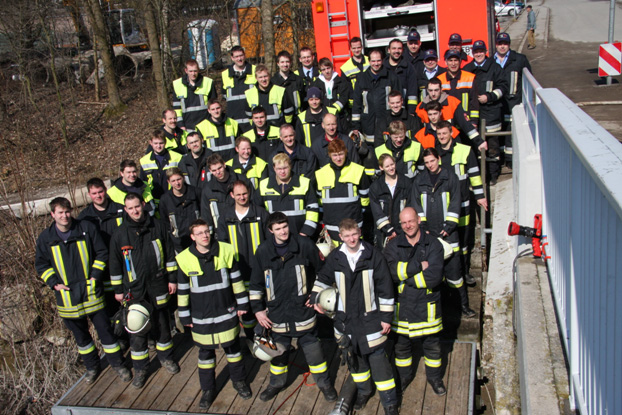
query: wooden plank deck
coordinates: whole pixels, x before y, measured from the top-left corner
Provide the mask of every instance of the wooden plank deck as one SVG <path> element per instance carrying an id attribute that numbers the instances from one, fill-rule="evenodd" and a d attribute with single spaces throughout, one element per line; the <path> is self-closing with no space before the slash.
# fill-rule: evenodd
<path id="1" fill-rule="evenodd" d="M 175 339 L 175 358 L 182 368 L 178 375 L 171 375 L 159 366 L 158 359 L 151 355 L 150 376 L 144 388 L 137 390 L 128 383 L 121 382 L 110 368 L 106 368 L 93 385 L 87 385 L 82 379 L 51 409 L 54 415 L 66 414 L 81 415 L 112 413 L 117 414 L 156 413 L 260 414 L 297 415 L 328 414 L 335 404 L 325 401 L 308 370 L 302 351 L 297 348 L 291 355 L 287 387 L 270 402 L 262 402 L 258 397 L 269 383 L 269 364 L 245 355 L 247 378 L 254 396 L 248 400 L 241 400 L 232 388 L 226 368 L 226 358 L 220 349 L 217 355 L 217 382 L 218 396 L 208 411 L 201 411 L 198 406 L 201 395 L 197 367 L 197 352 L 189 336 L 177 335 Z M 414 357 L 414 362 L 418 365 L 415 379 L 407 389 L 402 400 L 402 413 L 415 414 L 428 414 L 467 415 L 471 399 L 469 395 L 473 374 L 474 343 L 444 342 L 443 351 L 444 378 L 448 391 L 447 396 L 439 397 L 435 395 L 425 380 L 425 369 L 420 350 Z M 322 339 L 322 346 L 326 354 L 331 378 L 335 380 L 335 387 L 339 391 L 349 375 L 345 366 L 340 366 L 340 354 L 333 339 Z M 353 414 L 369 415 L 384 414 L 377 392 L 362 411 L 354 411 Z"/>

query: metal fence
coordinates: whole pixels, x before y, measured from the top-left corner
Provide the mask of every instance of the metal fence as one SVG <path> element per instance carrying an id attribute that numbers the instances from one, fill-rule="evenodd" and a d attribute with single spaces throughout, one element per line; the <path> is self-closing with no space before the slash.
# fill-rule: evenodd
<path id="1" fill-rule="evenodd" d="M 543 89 L 526 69 L 523 81 L 523 103 L 536 148 L 540 155 L 542 170 L 542 198 L 543 232 L 547 237 L 546 253 L 548 270 L 564 346 L 568 357 L 571 388 L 570 402 L 583 414 L 622 414 L 622 286 L 622 146 L 615 138 L 580 109 L 557 89 Z"/>

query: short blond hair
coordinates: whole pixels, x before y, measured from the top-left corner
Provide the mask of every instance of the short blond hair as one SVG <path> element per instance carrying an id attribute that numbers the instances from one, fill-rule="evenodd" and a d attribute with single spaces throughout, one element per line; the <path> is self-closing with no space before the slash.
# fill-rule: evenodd
<path id="1" fill-rule="evenodd" d="M 287 154 L 283 153 L 277 153 L 273 158 L 272 163 L 274 167 L 278 164 L 286 164 L 290 166 L 291 168 L 291 160 Z"/>

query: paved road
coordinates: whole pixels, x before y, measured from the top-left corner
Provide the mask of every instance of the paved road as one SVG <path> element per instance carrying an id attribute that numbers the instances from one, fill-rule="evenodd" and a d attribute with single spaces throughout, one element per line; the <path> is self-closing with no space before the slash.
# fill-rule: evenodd
<path id="1" fill-rule="evenodd" d="M 608 28 L 609 0 L 545 0 L 532 3 L 537 14 L 536 49 L 530 50 L 525 47 L 521 49 L 521 42 L 525 34 L 526 22 L 525 12 L 507 29 L 512 37 L 512 49 L 516 49 L 526 54 L 530 61 L 534 75 L 540 84 L 546 88 L 558 88 L 577 104 L 586 104 L 581 107 L 622 143 L 622 105 L 612 103 L 622 101 L 622 78 L 618 76 L 613 78 L 614 84 L 610 86 L 603 86 L 605 80 L 597 76 L 599 44 L 606 41 Z M 618 0 L 616 7 L 615 39 L 622 40 L 622 1 Z M 592 105 L 600 102 L 608 104 L 602 105 Z"/>
<path id="2" fill-rule="evenodd" d="M 608 33 L 610 0 L 544 0 L 541 5 L 549 8 L 551 12 L 549 31 L 550 38 L 571 42 L 592 42 L 603 43 L 608 40 Z M 615 34 L 619 35 L 613 39 L 622 40 L 622 1 L 617 1 L 615 15 Z"/>

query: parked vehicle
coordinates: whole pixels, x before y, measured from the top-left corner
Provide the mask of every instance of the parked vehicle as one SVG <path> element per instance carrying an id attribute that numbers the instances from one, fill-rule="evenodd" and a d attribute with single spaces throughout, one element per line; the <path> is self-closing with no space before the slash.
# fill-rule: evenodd
<path id="1" fill-rule="evenodd" d="M 515 2 L 517 3 L 511 2 L 507 4 L 504 4 L 500 1 L 495 1 L 495 12 L 496 16 L 515 16 L 519 15 L 522 11 L 525 3 Z"/>

